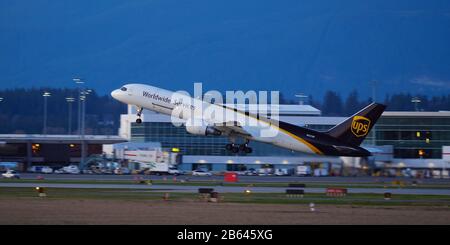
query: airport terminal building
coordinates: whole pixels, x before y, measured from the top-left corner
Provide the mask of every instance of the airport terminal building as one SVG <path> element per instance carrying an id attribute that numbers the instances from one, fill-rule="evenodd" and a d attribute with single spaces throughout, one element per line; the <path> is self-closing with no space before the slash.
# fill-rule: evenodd
<path id="1" fill-rule="evenodd" d="M 86 156 L 101 155 L 103 152 L 103 145 L 120 143 L 126 141 L 118 136 L 98 135 L 86 135 L 83 137 L 79 135 L 53 135 L 31 134 L 0 134 L 0 162 L 7 163 L 19 163 L 18 170 L 24 170 L 34 165 L 42 165 L 55 167 L 59 167 L 71 164 L 79 165 L 82 153 L 81 149 L 84 144 L 86 151 Z"/>
<path id="2" fill-rule="evenodd" d="M 178 169 L 189 171 L 201 168 L 205 168 L 214 171 L 242 171 L 250 169 L 293 169 L 300 165 L 307 165 L 315 169 L 326 169 L 330 173 L 337 169 L 336 174 L 342 174 L 342 166 L 359 169 L 413 169 L 446 170 L 450 168 L 450 146 L 450 128 L 450 111 L 430 112 L 401 112 L 385 111 L 362 145 L 374 155 L 368 159 L 345 157 L 333 157 L 312 155 L 292 151 L 268 144 L 252 141 L 249 145 L 254 151 L 250 154 L 240 153 L 234 154 L 226 150 L 225 146 L 229 141 L 228 137 L 218 136 L 200 136 L 189 134 L 183 126 L 173 126 L 169 116 L 145 110 L 142 116 L 143 124 L 136 124 L 136 109 L 129 105 L 127 114 L 121 115 L 119 132 L 119 136 L 86 135 L 84 139 L 77 135 L 0 135 L 0 162 L 17 162 L 22 164 L 22 169 L 35 165 L 59 166 L 80 163 L 81 145 L 85 144 L 87 157 L 104 154 L 102 146 L 128 141 L 138 143 L 157 142 L 165 152 L 174 150 L 182 155 Z M 341 117 L 322 117 L 320 110 L 308 105 L 279 105 L 279 119 L 289 123 L 317 130 L 326 131 L 347 118 Z"/>
<path id="3" fill-rule="evenodd" d="M 193 170 L 201 167 L 216 171 L 237 171 L 252 168 L 290 168 L 299 165 L 306 164 L 321 168 L 331 169 L 336 165 L 349 165 L 361 168 L 415 168 L 419 169 L 432 168 L 446 169 L 450 166 L 449 162 L 445 161 L 443 156 L 450 153 L 443 151 L 444 147 L 450 145 L 450 112 L 384 112 L 372 131 L 362 144 L 373 153 L 374 157 L 365 161 L 353 158 L 316 156 L 292 151 L 268 144 L 257 142 L 249 142 L 254 152 L 247 155 L 243 153 L 233 154 L 227 151 L 224 147 L 229 142 L 227 137 L 215 136 L 199 136 L 188 134 L 183 126 L 177 127 L 172 124 L 169 116 L 149 111 L 145 111 L 142 116 L 143 124 L 136 124 L 136 109 L 129 105 L 127 114 L 121 115 L 120 136 L 133 142 L 160 142 L 163 148 L 169 151 L 175 147 L 183 155 L 180 170 Z M 345 117 L 322 117 L 320 110 L 308 105 L 280 105 L 279 112 L 279 120 L 317 130 L 326 130 L 343 121 Z"/>

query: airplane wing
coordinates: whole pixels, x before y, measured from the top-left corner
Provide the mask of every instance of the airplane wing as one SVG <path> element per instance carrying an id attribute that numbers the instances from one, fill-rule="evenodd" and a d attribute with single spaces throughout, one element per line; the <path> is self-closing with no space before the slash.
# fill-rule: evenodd
<path id="1" fill-rule="evenodd" d="M 238 121 L 230 121 L 226 122 L 217 122 L 212 124 L 213 127 L 222 132 L 223 135 L 235 135 L 247 138 L 252 136 L 251 132 L 246 131 Z M 268 118 L 261 115 L 250 114 L 249 112 L 244 111 L 221 104 L 215 104 L 217 105 L 240 114 L 243 115 L 251 117 L 256 118 L 261 121 L 265 121 L 267 123 L 271 124 L 278 125 L 278 121 L 271 119 Z"/>

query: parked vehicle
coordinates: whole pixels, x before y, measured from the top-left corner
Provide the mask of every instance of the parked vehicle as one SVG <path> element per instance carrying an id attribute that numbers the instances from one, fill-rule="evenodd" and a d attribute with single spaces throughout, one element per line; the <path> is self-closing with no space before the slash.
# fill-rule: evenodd
<path id="1" fill-rule="evenodd" d="M 81 171 L 80 170 L 78 167 L 79 166 L 73 165 L 68 165 L 70 166 L 66 166 L 60 169 L 54 171 L 55 173 L 66 174 L 64 173 L 71 174 L 80 174 Z"/>
<path id="2" fill-rule="evenodd" d="M 32 166 L 28 168 L 28 171 L 34 173 L 53 173 L 53 169 L 47 166 Z"/>
<path id="3" fill-rule="evenodd" d="M 280 167 L 279 169 L 275 169 L 275 171 L 274 175 L 279 176 L 288 176 L 289 174 L 289 170 L 285 168 L 281 169 Z"/>
<path id="4" fill-rule="evenodd" d="M 35 172 L 40 172 L 40 171 L 42 167 L 43 166 L 32 166 L 27 169 L 28 172 L 37 173 Z"/>
<path id="5" fill-rule="evenodd" d="M 261 176 L 273 175 L 274 171 L 274 169 L 272 168 L 262 168 L 258 169 L 258 175 Z"/>
<path id="6" fill-rule="evenodd" d="M 61 174 L 65 173 L 65 170 L 64 172 L 62 168 L 58 169 L 57 169 L 53 172 L 56 174 Z"/>
<path id="7" fill-rule="evenodd" d="M 120 167 L 122 168 L 117 168 L 113 170 L 114 174 L 130 174 L 130 170 L 128 168 Z"/>
<path id="8" fill-rule="evenodd" d="M 45 166 L 41 169 L 41 173 L 48 174 L 53 173 L 53 169 L 47 166 Z"/>
<path id="9" fill-rule="evenodd" d="M 243 174 L 247 176 L 254 176 L 258 175 L 257 171 L 255 169 L 251 168 L 245 171 L 244 172 Z"/>
<path id="10" fill-rule="evenodd" d="M 301 165 L 297 166 L 296 174 L 299 176 L 310 176 L 312 174 L 311 169 L 311 167 L 309 166 L 304 165 Z"/>
<path id="11" fill-rule="evenodd" d="M 83 174 L 93 174 L 95 173 L 91 170 L 89 169 L 85 169 L 81 171 Z"/>
<path id="12" fill-rule="evenodd" d="M 212 176 L 212 173 L 208 171 L 204 170 L 194 170 L 192 173 L 193 176 Z"/>
<path id="13" fill-rule="evenodd" d="M 2 174 L 3 179 L 4 178 L 12 179 L 16 178 L 14 179 L 20 179 L 20 177 L 19 173 L 15 172 L 17 171 L 11 170 L 7 170 L 6 172 Z"/>
<path id="14" fill-rule="evenodd" d="M 175 175 L 180 175 L 183 173 L 180 171 L 175 167 L 169 167 L 168 172 L 168 174 Z"/>
<path id="15" fill-rule="evenodd" d="M 319 169 L 314 169 L 314 176 L 326 176 L 330 175 L 328 173 L 328 169 L 322 168 L 317 168 Z"/>

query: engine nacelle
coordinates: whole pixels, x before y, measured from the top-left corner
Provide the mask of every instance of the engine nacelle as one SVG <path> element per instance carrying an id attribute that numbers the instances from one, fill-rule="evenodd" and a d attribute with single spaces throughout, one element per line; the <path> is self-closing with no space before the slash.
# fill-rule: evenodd
<path id="1" fill-rule="evenodd" d="M 199 122 L 198 122 L 195 124 L 194 124 L 189 120 L 188 120 L 185 125 L 186 129 L 187 132 L 191 134 L 203 136 L 212 135 L 219 136 L 223 133 L 222 132 L 213 127 L 205 125 L 205 123 Z"/>

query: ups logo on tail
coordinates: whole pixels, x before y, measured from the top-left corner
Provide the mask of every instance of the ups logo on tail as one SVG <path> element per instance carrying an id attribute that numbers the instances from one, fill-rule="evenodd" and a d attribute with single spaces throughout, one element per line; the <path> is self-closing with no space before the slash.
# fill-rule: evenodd
<path id="1" fill-rule="evenodd" d="M 355 116 L 353 119 L 352 123 L 351 128 L 352 133 L 357 137 L 362 137 L 367 135 L 369 131 L 371 121 L 368 118 L 360 116 Z"/>

